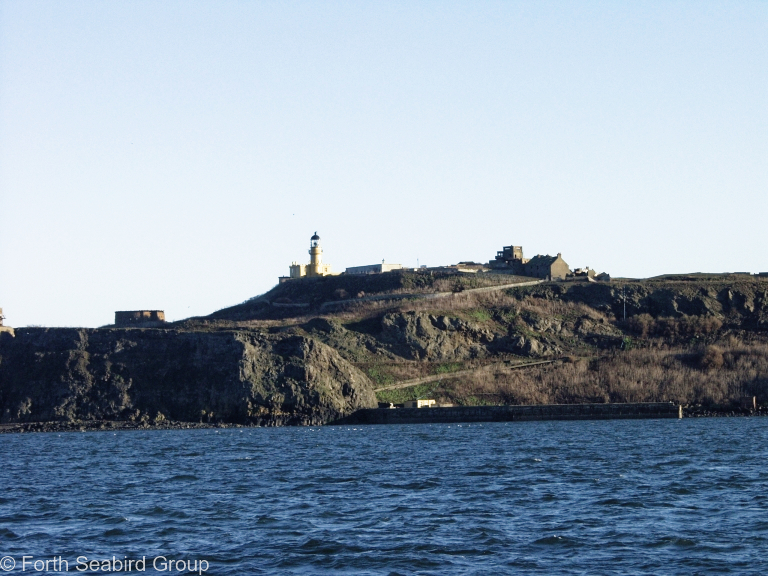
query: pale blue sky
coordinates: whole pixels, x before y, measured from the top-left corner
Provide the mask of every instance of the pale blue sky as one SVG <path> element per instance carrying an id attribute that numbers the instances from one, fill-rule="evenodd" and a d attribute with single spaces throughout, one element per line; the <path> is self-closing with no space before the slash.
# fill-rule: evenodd
<path id="1" fill-rule="evenodd" d="M 692 271 L 768 271 L 768 2 L 74 2 L 0 1 L 0 302 L 11 325 L 97 326 L 109 323 L 118 309 L 163 308 L 170 319 L 206 314 L 269 290 L 293 260 L 306 261 L 309 238 L 316 229 L 323 239 L 325 259 L 337 269 L 382 261 L 439 265 L 465 260 L 488 261 L 502 245 L 523 244 L 526 255 L 561 252 L 571 267 L 589 266 L 618 275 L 637 277 Z"/>

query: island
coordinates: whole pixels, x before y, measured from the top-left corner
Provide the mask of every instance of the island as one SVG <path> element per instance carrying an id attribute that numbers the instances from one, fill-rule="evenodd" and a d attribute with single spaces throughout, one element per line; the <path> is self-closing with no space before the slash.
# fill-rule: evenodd
<path id="1" fill-rule="evenodd" d="M 203 317 L 167 323 L 162 310 L 116 311 L 115 324 L 98 328 L 1 327 L 0 332 L 0 431 L 169 427 L 319 425 L 338 422 L 390 422 L 426 421 L 431 417 L 370 416 L 370 410 L 450 410 L 455 414 L 483 413 L 473 409 L 488 406 L 487 414 L 513 414 L 543 406 L 597 406 L 576 411 L 584 417 L 623 411 L 598 406 L 641 403 L 671 404 L 684 415 L 761 414 L 768 399 L 768 273 L 677 274 L 645 279 L 618 278 L 586 268 L 571 271 L 561 255 L 524 258 L 521 246 L 505 246 L 487 263 L 463 262 L 450 266 L 409 268 L 385 263 L 359 266 L 337 275 L 323 260 L 319 235 L 310 240 L 310 264 L 291 264 L 289 273 L 269 292 Z"/>

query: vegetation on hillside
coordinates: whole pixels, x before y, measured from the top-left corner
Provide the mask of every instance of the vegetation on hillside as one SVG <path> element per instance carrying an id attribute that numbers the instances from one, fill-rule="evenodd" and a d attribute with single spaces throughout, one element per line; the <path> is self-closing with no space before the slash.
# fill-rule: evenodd
<path id="1" fill-rule="evenodd" d="M 318 311 L 321 307 L 336 304 L 354 308 L 359 305 L 376 308 L 376 302 L 383 298 L 407 299 L 410 295 L 415 297 L 438 293 L 460 293 L 467 290 L 524 282 L 533 279 L 505 274 L 478 274 L 449 271 L 420 271 L 404 270 L 384 274 L 346 275 L 296 279 L 279 284 L 267 293 L 237 305 L 215 312 L 208 319 L 246 320 L 251 319 L 279 319 L 295 317 L 305 312 Z"/>
<path id="2" fill-rule="evenodd" d="M 375 389 L 434 375 L 437 379 L 405 388 L 377 391 L 379 401 L 396 403 L 428 396 L 445 403 L 466 404 L 671 401 L 720 407 L 754 394 L 762 404 L 768 402 L 768 281 L 739 276 L 680 276 L 606 284 L 578 283 L 551 283 L 486 292 L 469 292 L 470 288 L 509 284 L 513 276 L 485 274 L 475 275 L 407 273 L 288 282 L 253 302 L 262 307 L 228 308 L 201 322 L 210 328 L 245 328 L 275 332 L 290 332 L 317 339 L 332 347 L 367 375 Z M 270 299 L 306 303 L 304 308 L 269 305 Z M 515 367 L 522 363 L 546 359 L 551 363 L 527 368 Z M 417 294 L 448 293 L 443 298 L 417 298 Z M 326 303 L 346 299 L 343 306 L 329 308 Z M 362 297 L 389 294 L 392 299 Z"/>

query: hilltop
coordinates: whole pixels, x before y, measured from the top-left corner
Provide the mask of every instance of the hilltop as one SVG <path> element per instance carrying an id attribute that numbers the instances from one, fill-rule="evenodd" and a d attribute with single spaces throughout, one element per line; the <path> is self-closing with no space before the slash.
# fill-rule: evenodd
<path id="1" fill-rule="evenodd" d="M 394 301 L 458 293 L 471 290 L 528 282 L 536 280 L 507 274 L 470 274 L 447 271 L 418 271 L 405 270 L 380 274 L 344 275 L 317 277 L 304 277 L 279 284 L 268 292 L 237 305 L 220 310 L 208 316 L 205 320 L 230 320 L 234 321 L 276 318 L 289 318 L 308 312 L 312 313 L 347 308 L 357 308 L 371 301 Z"/>
<path id="2" fill-rule="evenodd" d="M 508 274 L 443 271 L 400 271 L 381 274 L 300 278 L 279 284 L 267 293 L 215 313 L 155 328 L 56 329 L 28 328 L 0 334 L 0 414 L 4 423 L 40 421 L 120 421 L 151 425 L 166 420 L 274 425 L 326 423 L 361 408 L 424 397 L 458 405 L 600 402 L 677 401 L 697 412 L 738 410 L 745 396 L 757 396 L 759 404 L 768 402 L 768 279 L 741 275 L 680 275 L 640 280 L 550 282 Z"/>

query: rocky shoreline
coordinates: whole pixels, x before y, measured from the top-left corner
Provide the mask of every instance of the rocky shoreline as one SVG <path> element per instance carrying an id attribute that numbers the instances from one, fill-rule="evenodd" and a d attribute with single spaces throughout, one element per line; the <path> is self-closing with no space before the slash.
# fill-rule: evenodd
<path id="1" fill-rule="evenodd" d="M 168 421 L 153 423 L 147 423 L 124 421 L 81 421 L 65 422 L 52 421 L 48 422 L 35 422 L 4 424 L 0 424 L 0 434 L 9 433 L 60 432 L 86 432 L 109 431 L 144 430 L 171 430 L 204 429 L 251 428 L 274 427 L 279 425 L 271 424 L 202 423 L 198 422 Z"/>
<path id="2" fill-rule="evenodd" d="M 768 407 L 761 406 L 754 409 L 728 407 L 715 409 L 711 408 L 706 408 L 700 405 L 696 406 L 683 406 L 683 418 L 711 417 L 738 417 L 761 416 L 768 416 Z"/>
<path id="3" fill-rule="evenodd" d="M 324 424 L 298 424 L 291 422 L 280 422 L 273 420 L 250 424 L 219 422 L 215 423 L 175 421 L 166 420 L 159 422 L 102 420 L 91 420 L 87 421 L 53 421 L 0 424 L 0 434 L 17 433 L 52 432 L 87 432 L 110 431 L 149 430 L 225 429 L 234 428 L 258 428 L 302 425 L 319 426 Z M 759 407 L 752 409 L 725 407 L 721 408 L 706 408 L 702 406 L 683 406 L 683 418 L 757 417 L 768 416 L 768 407 Z"/>

